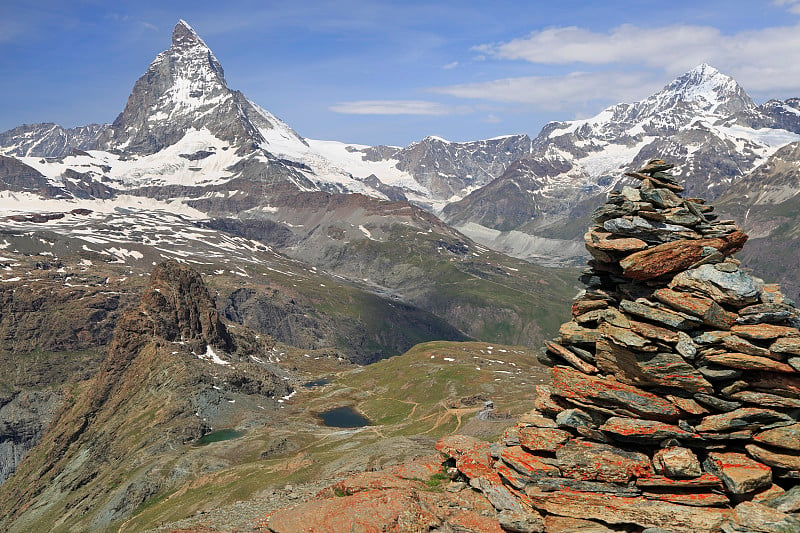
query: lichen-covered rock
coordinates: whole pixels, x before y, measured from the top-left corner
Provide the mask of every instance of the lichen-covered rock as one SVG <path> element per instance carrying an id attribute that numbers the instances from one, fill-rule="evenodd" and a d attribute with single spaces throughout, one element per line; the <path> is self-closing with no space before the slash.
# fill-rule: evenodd
<path id="1" fill-rule="evenodd" d="M 645 454 L 628 451 L 614 446 L 586 441 L 572 440 L 559 449 L 556 453 L 560 469 L 566 477 L 583 480 L 624 483 L 633 478 L 650 476 L 652 472 L 650 460 Z"/>
<path id="2" fill-rule="evenodd" d="M 704 464 L 704 468 L 721 479 L 729 491 L 736 495 L 742 495 L 768 487 L 772 484 L 772 470 L 767 466 L 753 460 L 741 453 L 728 453 L 710 452 Z"/>
<path id="3" fill-rule="evenodd" d="M 747 239 L 747 235 L 740 231 L 735 231 L 729 235 L 719 238 L 688 240 L 680 240 L 669 242 L 629 255 L 620 261 L 625 276 L 637 280 L 647 280 L 681 271 L 693 265 L 702 259 L 707 248 L 712 248 L 724 254 L 729 254 L 741 250 Z"/>
<path id="4" fill-rule="evenodd" d="M 796 423 L 791 425 L 773 428 L 758 433 L 754 435 L 754 441 L 766 445 L 773 446 L 796 451 L 800 451 L 800 423 Z"/>
<path id="5" fill-rule="evenodd" d="M 697 478 L 702 475 L 702 471 L 700 463 L 697 457 L 690 449 L 677 446 L 667 448 L 663 448 L 654 454 L 653 462 L 656 472 L 671 478 L 681 479 L 686 478 Z"/>

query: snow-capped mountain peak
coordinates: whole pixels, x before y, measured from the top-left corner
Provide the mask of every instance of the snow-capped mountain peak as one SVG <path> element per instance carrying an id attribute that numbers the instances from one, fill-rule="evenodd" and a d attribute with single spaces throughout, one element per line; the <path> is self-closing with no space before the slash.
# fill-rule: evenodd
<path id="1" fill-rule="evenodd" d="M 228 89 L 222 66 L 206 44 L 185 21 L 181 20 L 175 26 L 170 47 L 155 58 L 145 73 L 135 84 L 124 110 L 98 142 L 98 148 L 123 150 L 139 153 L 154 153 L 179 141 L 188 131 L 207 129 L 217 138 L 235 144 L 262 141 L 258 129 L 247 120 L 245 108 L 250 107 L 241 94 Z"/>
<path id="2" fill-rule="evenodd" d="M 732 78 L 722 73 L 710 65 L 703 63 L 690 70 L 670 83 L 661 91 L 651 98 L 663 104 L 680 102 L 696 106 L 708 113 L 750 111 L 756 107 L 752 101 L 739 84 Z"/>

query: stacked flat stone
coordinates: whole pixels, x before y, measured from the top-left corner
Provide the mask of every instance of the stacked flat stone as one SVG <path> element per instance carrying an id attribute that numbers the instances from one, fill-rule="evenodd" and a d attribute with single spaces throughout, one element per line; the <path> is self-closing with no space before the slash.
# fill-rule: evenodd
<path id="1" fill-rule="evenodd" d="M 593 258 L 581 279 L 586 287 L 572 303 L 572 320 L 562 325 L 558 338 L 547 343 L 540 360 L 552 367 L 552 386 L 537 386 L 536 410 L 505 432 L 500 444 L 483 447 L 463 437 L 447 437 L 438 444 L 458 473 L 486 495 L 498 510 L 501 525 L 512 531 L 559 531 L 577 528 L 575 521 L 590 520 L 589 528 L 613 527 L 613 531 L 638 531 L 659 527 L 669 531 L 800 531 L 800 323 L 800 311 L 779 290 L 744 271 L 732 256 L 748 239 L 733 220 L 720 220 L 703 200 L 681 197 L 682 187 L 668 171 L 673 166 L 656 159 L 637 172 L 628 173 L 641 184 L 610 193 L 607 203 L 596 211 L 584 241 Z"/>

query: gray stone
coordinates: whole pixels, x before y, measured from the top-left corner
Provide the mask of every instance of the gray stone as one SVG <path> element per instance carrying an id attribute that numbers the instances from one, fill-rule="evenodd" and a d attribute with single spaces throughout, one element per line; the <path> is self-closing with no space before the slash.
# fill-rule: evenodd
<path id="1" fill-rule="evenodd" d="M 719 303 L 727 304 L 742 307 L 757 302 L 763 284 L 757 279 L 738 269 L 733 272 L 724 272 L 716 268 L 717 265 L 706 264 L 680 273 L 673 278 L 669 285 L 670 288 L 680 288 L 686 290 L 696 290 L 710 297 Z"/>
<path id="2" fill-rule="evenodd" d="M 703 323 L 699 319 L 687 315 L 654 307 L 638 302 L 627 300 L 620 301 L 620 308 L 627 313 L 660 323 L 672 328 L 676 328 L 682 330 L 689 330 L 699 326 Z"/>
<path id="3" fill-rule="evenodd" d="M 614 218 L 603 222 L 603 228 L 607 231 L 619 235 L 636 237 L 649 242 L 659 242 L 679 239 L 682 233 L 690 231 L 686 227 L 647 220 L 639 216 L 635 216 L 630 219 L 626 218 Z"/>
<path id="4" fill-rule="evenodd" d="M 703 376 L 712 381 L 717 381 L 735 379 L 741 376 L 743 372 L 741 370 L 730 368 L 724 368 L 704 366 L 700 366 L 696 368 Z"/>
<path id="5" fill-rule="evenodd" d="M 519 533 L 538 533 L 543 532 L 545 528 L 543 519 L 540 515 L 529 512 L 525 512 L 521 513 L 507 509 L 504 509 L 497 514 L 497 518 L 500 525 L 504 530 Z"/>
<path id="6" fill-rule="evenodd" d="M 665 208 L 676 207 L 682 205 L 682 200 L 673 192 L 666 189 L 660 189 L 656 188 L 652 189 L 648 189 L 643 187 L 640 191 L 642 199 L 649 202 L 658 207 Z"/>
<path id="7" fill-rule="evenodd" d="M 724 412 L 732 411 L 741 407 L 743 403 L 734 401 L 728 401 L 709 394 L 699 393 L 694 395 L 695 400 L 702 404 Z"/>
<path id="8" fill-rule="evenodd" d="M 638 496 L 642 493 L 639 489 L 629 484 L 613 483 L 608 483 L 593 481 L 584 481 L 570 478 L 552 477 L 539 479 L 536 482 L 536 489 L 542 491 L 551 492 L 565 490 L 572 490 L 576 491 L 613 494 L 617 496 L 628 497 Z"/>
<path id="9" fill-rule="evenodd" d="M 652 474 L 650 459 L 647 455 L 600 443 L 572 440 L 555 452 L 563 476 L 584 481 L 596 481 L 624 483 L 635 477 L 646 477 Z"/>
<path id="10" fill-rule="evenodd" d="M 470 480 L 470 485 L 482 492 L 493 506 L 499 511 L 508 510 L 521 514 L 526 512 L 517 498 L 513 495 L 509 489 L 495 481 L 490 481 L 485 478 L 475 478 Z"/>
<path id="11" fill-rule="evenodd" d="M 768 506 L 785 513 L 795 513 L 800 511 L 800 485 L 788 490 L 784 493 L 766 502 Z"/>
<path id="12" fill-rule="evenodd" d="M 568 427 L 577 428 L 583 426 L 592 427 L 594 424 L 591 415 L 579 409 L 567 409 L 560 412 L 556 417 L 556 423 L 561 427 Z"/>
<path id="13" fill-rule="evenodd" d="M 800 519 L 797 518 L 762 504 L 754 502 L 742 502 L 734 509 L 734 516 L 731 521 L 732 531 L 771 533 L 797 533 L 800 529 Z"/>
<path id="14" fill-rule="evenodd" d="M 696 356 L 697 352 L 697 347 L 694 343 L 692 339 L 688 334 L 678 331 L 678 341 L 676 345 L 676 351 L 684 357 L 691 360 Z"/>

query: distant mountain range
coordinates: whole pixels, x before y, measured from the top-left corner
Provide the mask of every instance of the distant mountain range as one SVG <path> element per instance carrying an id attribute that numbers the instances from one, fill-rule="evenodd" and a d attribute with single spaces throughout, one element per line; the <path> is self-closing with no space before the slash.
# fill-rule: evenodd
<path id="1" fill-rule="evenodd" d="M 367 146 L 303 138 L 275 116 L 227 86 L 219 60 L 189 25 L 182 21 L 175 26 L 171 48 L 159 54 L 135 85 L 125 108 L 112 124 L 65 129 L 53 124 L 24 125 L 0 134 L 0 152 L 34 169 L 24 171 L 36 178 L 37 190 L 56 199 L 102 197 L 122 194 L 166 198 L 209 214 L 284 221 L 283 208 L 265 201 L 272 193 L 310 192 L 359 193 L 382 200 L 405 201 L 439 215 L 443 220 L 478 243 L 510 255 L 546 265 L 580 264 L 586 256 L 579 238 L 592 205 L 624 179 L 623 172 L 657 156 L 674 161 L 689 193 L 714 199 L 768 160 L 779 148 L 800 140 L 800 99 L 772 100 L 757 106 L 736 81 L 704 63 L 666 85 L 663 90 L 639 102 L 617 104 L 588 119 L 549 123 L 534 140 L 523 134 L 457 144 L 432 136 L 405 147 Z M 264 192 L 243 191 L 242 181 L 263 183 Z M 9 190 L 24 192 L 4 170 L 0 175 Z"/>

